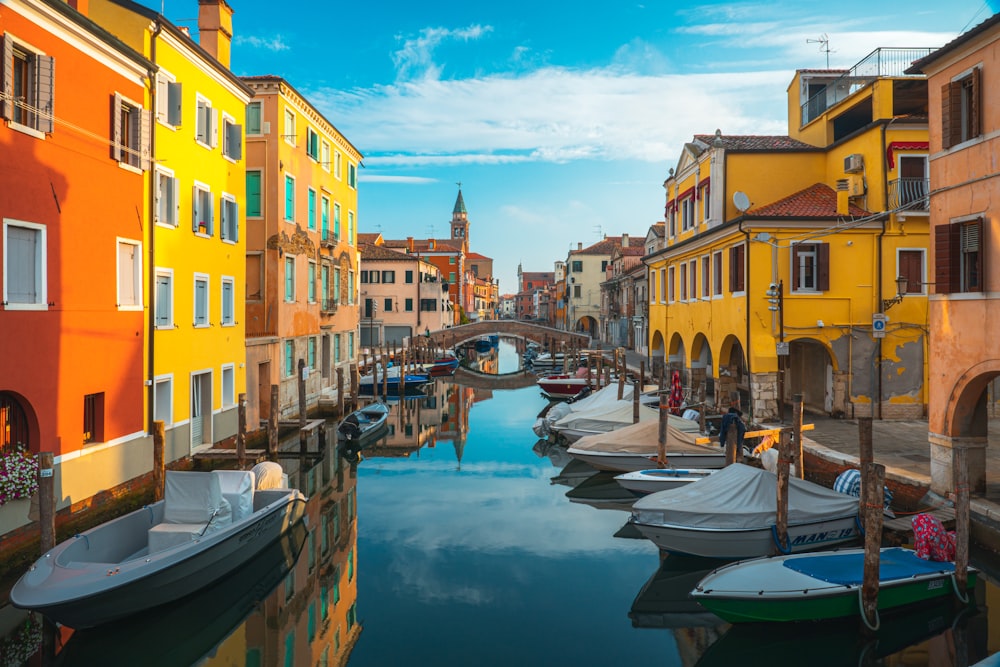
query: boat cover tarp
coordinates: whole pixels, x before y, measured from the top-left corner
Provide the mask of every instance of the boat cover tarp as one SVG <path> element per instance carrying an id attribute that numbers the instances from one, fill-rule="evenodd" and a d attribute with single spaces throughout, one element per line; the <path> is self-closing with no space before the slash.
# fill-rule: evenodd
<path id="1" fill-rule="evenodd" d="M 687 527 L 746 530 L 765 528 L 775 524 L 777 503 L 777 476 L 770 472 L 741 464 L 735 462 L 694 484 L 654 493 L 639 500 L 633 505 L 633 513 L 640 523 L 662 523 Z M 795 524 L 829 520 L 855 515 L 858 510 L 858 500 L 814 483 L 796 478 L 790 478 L 788 493 L 788 523 Z"/>
<path id="2" fill-rule="evenodd" d="M 255 474 L 251 471 L 229 470 L 216 470 L 212 473 L 219 477 L 222 494 L 231 506 L 233 522 L 237 522 L 253 514 L 253 494 L 255 486 Z"/>
<path id="3" fill-rule="evenodd" d="M 658 420 L 642 421 L 613 431 L 584 436 L 572 444 L 572 449 L 586 451 L 597 451 L 656 455 L 658 448 L 659 426 Z M 707 453 L 718 454 L 721 449 L 717 446 L 696 444 L 698 433 L 686 432 L 672 426 L 673 422 L 680 418 L 671 418 L 668 422 L 668 429 L 666 447 L 668 459 L 671 452 L 684 452 L 702 454 Z"/>
<path id="4" fill-rule="evenodd" d="M 251 470 L 255 476 L 256 490 L 264 490 L 286 488 L 287 484 L 284 478 L 284 473 L 280 464 L 270 461 L 264 461 L 255 465 Z"/>
<path id="5" fill-rule="evenodd" d="M 589 431 L 609 431 L 633 424 L 634 407 L 631 401 L 621 400 L 609 406 L 571 413 L 553 424 L 552 428 L 557 431 L 561 429 L 575 429 Z M 692 433 L 698 433 L 701 426 L 696 422 L 671 415 L 667 424 L 677 430 Z M 659 416 L 658 411 L 640 405 L 639 416 L 639 423 L 651 421 L 658 422 Z"/>
<path id="6" fill-rule="evenodd" d="M 558 403 L 552 406 L 546 414 L 547 421 L 552 424 L 572 413 L 581 413 L 593 410 L 607 410 L 617 402 L 617 385 L 603 387 L 578 401 Z M 631 405 L 633 387 L 627 384 L 624 388 L 623 400 L 628 400 Z"/>
<path id="7" fill-rule="evenodd" d="M 863 581 L 865 555 L 863 551 L 853 551 L 849 553 L 819 553 L 800 558 L 785 559 L 783 563 L 784 567 L 832 584 L 847 585 L 861 585 Z M 936 562 L 920 559 L 913 550 L 897 547 L 881 549 L 879 560 L 879 580 L 885 582 L 910 578 L 917 575 L 954 571 L 954 564 L 950 562 Z"/>

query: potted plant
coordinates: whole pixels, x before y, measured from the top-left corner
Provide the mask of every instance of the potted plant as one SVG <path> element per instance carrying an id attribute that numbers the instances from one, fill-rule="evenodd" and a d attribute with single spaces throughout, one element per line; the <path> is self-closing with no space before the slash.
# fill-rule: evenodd
<path id="1" fill-rule="evenodd" d="M 24 446 L 19 446 L 12 451 L 0 456 L 0 505 L 16 500 L 28 499 L 38 490 L 38 455 L 31 454 Z"/>

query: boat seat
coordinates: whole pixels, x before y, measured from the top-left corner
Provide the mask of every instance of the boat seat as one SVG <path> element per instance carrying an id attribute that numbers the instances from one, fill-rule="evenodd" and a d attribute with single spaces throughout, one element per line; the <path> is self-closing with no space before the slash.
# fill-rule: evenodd
<path id="1" fill-rule="evenodd" d="M 201 537 L 223 529 L 232 523 L 232 511 L 229 501 L 223 496 L 220 477 L 211 472 L 192 472 L 166 471 L 163 521 L 148 530 L 149 553 L 152 554 L 182 544 L 188 543 Z"/>
<path id="2" fill-rule="evenodd" d="M 219 477 L 223 497 L 229 502 L 232 512 L 232 521 L 237 522 L 253 514 L 253 494 L 255 486 L 255 475 L 252 471 L 230 470 L 216 470 L 212 473 Z"/>

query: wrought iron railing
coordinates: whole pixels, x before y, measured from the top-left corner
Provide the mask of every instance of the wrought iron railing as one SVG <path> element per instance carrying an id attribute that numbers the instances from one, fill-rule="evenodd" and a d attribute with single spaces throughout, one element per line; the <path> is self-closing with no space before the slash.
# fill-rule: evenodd
<path id="1" fill-rule="evenodd" d="M 923 178 L 912 178 L 908 177 L 894 180 L 889 182 L 889 196 L 888 201 L 890 210 L 905 208 L 912 210 L 925 211 L 929 210 L 929 179 Z"/>
<path id="2" fill-rule="evenodd" d="M 872 81 L 880 77 L 908 77 L 921 78 L 923 74 L 907 74 L 906 70 L 916 61 L 928 55 L 936 49 L 932 48 L 911 48 L 883 47 L 875 50 L 855 65 L 851 69 L 801 105 L 801 123 L 803 127 L 828 109 L 856 92 Z"/>

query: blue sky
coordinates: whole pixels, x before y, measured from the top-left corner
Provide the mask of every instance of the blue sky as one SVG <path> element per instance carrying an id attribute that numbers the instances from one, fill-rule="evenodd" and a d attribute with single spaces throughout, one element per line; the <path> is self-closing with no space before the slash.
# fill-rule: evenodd
<path id="1" fill-rule="evenodd" d="M 688 4 L 652 0 L 642 3 L 511 1 L 503 3 L 370 1 L 346 3 L 312 0 L 276 4 L 259 0 L 228 0 L 235 11 L 232 69 L 238 74 L 282 75 L 313 102 L 366 157 L 359 175 L 359 230 L 392 237 L 446 238 L 459 181 L 469 213 L 471 250 L 494 258 L 502 293 L 515 291 L 518 262 L 528 271 L 549 271 L 578 241 L 588 245 L 606 235 L 644 235 L 650 224 L 661 220 L 664 201 L 662 183 L 692 134 L 787 134 L 785 90 L 796 68 L 824 68 L 828 60 L 817 39 L 828 38 L 830 67 L 850 67 L 879 46 L 940 46 L 999 11 L 997 0 L 910 0 L 906 2 L 711 2 Z M 162 11 L 174 22 L 194 28 L 195 0 L 163 0 Z"/>

